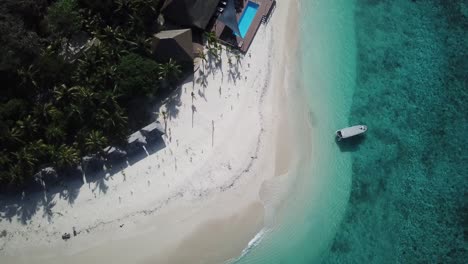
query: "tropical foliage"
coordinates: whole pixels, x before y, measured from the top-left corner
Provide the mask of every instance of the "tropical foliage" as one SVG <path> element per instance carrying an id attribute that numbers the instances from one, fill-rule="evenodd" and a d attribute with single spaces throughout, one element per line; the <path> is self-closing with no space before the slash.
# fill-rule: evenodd
<path id="1" fill-rule="evenodd" d="M 81 29 L 82 18 L 79 12 L 77 2 L 74 0 L 59 0 L 51 5 L 48 10 L 47 18 L 49 25 L 50 30 L 54 32 L 55 34 L 68 37 Z"/>
<path id="2" fill-rule="evenodd" d="M 0 4 L 0 44 L 3 50 L 0 54 L 0 80 L 2 84 L 0 91 L 0 187 L 20 185 L 29 181 L 34 174 L 44 167 L 52 166 L 58 170 L 66 169 L 79 163 L 81 157 L 90 154 L 104 155 L 103 148 L 109 145 L 123 145 L 132 128 L 128 116 L 135 110 L 130 102 L 137 97 L 159 97 L 158 89 L 175 83 L 181 75 L 182 67 L 173 60 L 165 63 L 154 61 L 150 49 L 151 36 L 158 31 L 157 19 L 161 2 L 154 0 L 2 0 Z"/>
<path id="3" fill-rule="evenodd" d="M 152 60 L 143 57 L 135 53 L 131 53 L 122 57 L 120 62 L 116 69 L 116 76 L 119 83 L 118 92 L 128 97 L 132 97 L 136 95 L 150 95 L 156 93 L 158 86 L 155 78 L 159 75 L 160 79 L 162 76 L 158 74 L 159 72 L 159 65 Z"/>

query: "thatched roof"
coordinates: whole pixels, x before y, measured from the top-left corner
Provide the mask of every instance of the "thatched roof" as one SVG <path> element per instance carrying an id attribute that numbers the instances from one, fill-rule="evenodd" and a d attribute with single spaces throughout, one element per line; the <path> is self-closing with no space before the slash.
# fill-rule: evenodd
<path id="1" fill-rule="evenodd" d="M 138 131 L 130 135 L 127 141 L 128 145 L 138 144 L 143 145 L 147 143 L 145 137 L 140 133 L 142 132 Z"/>
<path id="2" fill-rule="evenodd" d="M 162 135 L 165 134 L 165 130 L 161 123 L 156 121 L 146 126 L 139 131 L 145 136 L 147 141 L 150 142 L 154 142 L 158 140 L 160 140 Z"/>
<path id="3" fill-rule="evenodd" d="M 160 122 L 154 122 L 150 124 L 141 129 L 141 133 L 145 136 L 149 136 L 147 135 L 158 133 L 156 134 L 162 135 L 165 133 L 164 128 L 161 124 Z"/>
<path id="4" fill-rule="evenodd" d="M 136 133 L 131 134 L 127 141 L 127 145 L 125 151 L 130 155 L 143 150 L 142 146 L 146 145 L 147 143 L 146 138 L 142 135 L 140 131 L 134 132 Z"/>
<path id="5" fill-rule="evenodd" d="M 218 4 L 220 0 L 166 0 L 161 10 L 165 18 L 180 26 L 195 27 L 204 30 L 207 26 L 211 18 L 215 12 Z"/>
<path id="6" fill-rule="evenodd" d="M 127 156 L 127 152 L 118 148 L 114 147 L 108 147 L 106 151 L 106 159 L 111 162 L 117 162 L 122 160 Z"/>
<path id="7" fill-rule="evenodd" d="M 154 35 L 152 46 L 152 50 L 157 60 L 163 62 L 167 62 L 171 58 L 177 61 L 193 61 L 193 51 L 192 36 L 191 29 L 180 29 L 178 30 L 172 30 L 162 31 Z"/>

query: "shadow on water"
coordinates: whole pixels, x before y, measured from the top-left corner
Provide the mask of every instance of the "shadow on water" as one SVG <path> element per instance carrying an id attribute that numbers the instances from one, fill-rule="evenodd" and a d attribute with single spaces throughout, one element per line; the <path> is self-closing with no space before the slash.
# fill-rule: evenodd
<path id="1" fill-rule="evenodd" d="M 341 152 L 354 152 L 358 150 L 359 150 L 360 146 L 366 139 L 366 138 L 365 134 L 361 135 L 358 135 L 350 138 L 344 139 L 340 141 L 335 137 L 335 141 L 339 148 Z"/>

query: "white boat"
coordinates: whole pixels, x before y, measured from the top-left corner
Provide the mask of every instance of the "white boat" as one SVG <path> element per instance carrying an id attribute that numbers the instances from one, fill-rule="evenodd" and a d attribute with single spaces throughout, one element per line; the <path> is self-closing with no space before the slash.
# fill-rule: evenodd
<path id="1" fill-rule="evenodd" d="M 347 127 L 336 131 L 336 135 L 338 138 L 338 140 L 344 139 L 358 135 L 365 133 L 367 130 L 367 126 L 363 125 L 357 125 L 355 126 Z"/>

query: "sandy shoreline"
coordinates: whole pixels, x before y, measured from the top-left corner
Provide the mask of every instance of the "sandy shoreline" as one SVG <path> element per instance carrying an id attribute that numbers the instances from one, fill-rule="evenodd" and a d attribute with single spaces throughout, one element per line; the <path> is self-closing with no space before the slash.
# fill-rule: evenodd
<path id="1" fill-rule="evenodd" d="M 62 263 L 65 257 L 68 263 L 100 262 L 123 263 L 219 263 L 238 256 L 247 244 L 264 225 L 265 212 L 263 206 L 265 195 L 260 193 L 266 181 L 276 175 L 284 175 L 295 162 L 294 138 L 297 133 L 291 129 L 294 125 L 288 105 L 295 100 L 287 91 L 293 77 L 286 69 L 294 63 L 295 54 L 288 54 L 292 39 L 297 39 L 296 25 L 297 21 L 296 1 L 279 1 L 270 23 L 260 28 L 248 54 L 244 57 L 238 69 L 227 64 L 226 51 L 223 51 L 222 66 L 203 69 L 206 74 L 196 73 L 194 83 L 188 82 L 182 86 L 175 99 L 163 108 L 169 113 L 168 134 L 164 139 L 165 147 L 111 175 L 107 175 L 101 180 L 87 182 L 72 192 L 68 189 L 58 194 L 45 193 L 23 197 L 23 205 L 14 207 L 14 201 L 2 201 L 4 208 L 16 208 L 15 214 L 0 210 L 0 232 L 5 229 L 7 235 L 0 237 L 0 263 Z M 62 233 L 71 231 L 74 225 L 81 234 L 65 242 L 60 237 Z M 17 210 L 28 206 L 26 201 L 35 201 L 36 207 L 26 212 Z M 192 88 L 195 95 L 193 102 L 191 96 Z"/>

